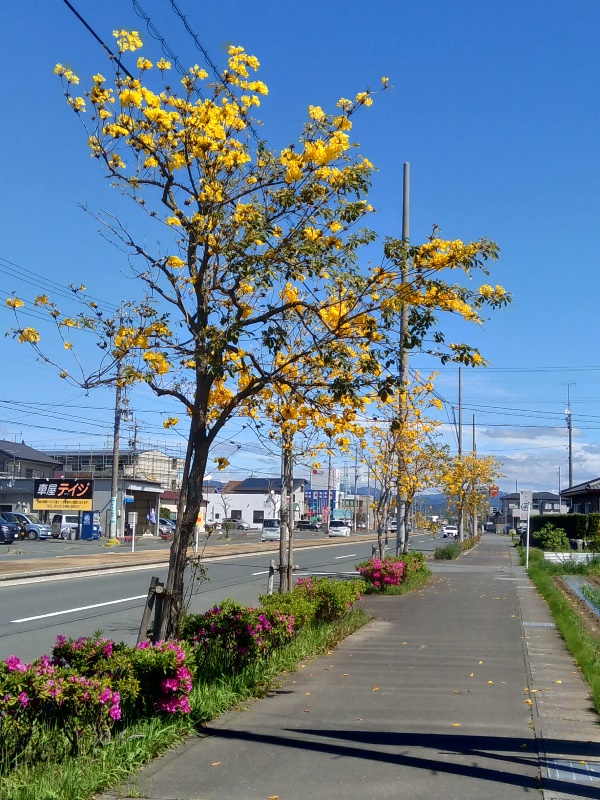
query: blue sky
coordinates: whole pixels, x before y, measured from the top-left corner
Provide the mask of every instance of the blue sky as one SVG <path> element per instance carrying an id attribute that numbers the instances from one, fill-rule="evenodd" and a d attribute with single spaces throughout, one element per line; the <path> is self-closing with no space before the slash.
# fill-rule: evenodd
<path id="1" fill-rule="evenodd" d="M 394 86 L 361 115 L 353 130 L 361 150 L 378 168 L 370 200 L 377 211 L 371 222 L 380 235 L 400 235 L 402 163 L 411 163 L 411 241 L 423 241 L 435 222 L 445 237 L 468 239 L 486 236 L 498 242 L 502 254 L 490 278 L 513 292 L 514 304 L 468 336 L 492 365 L 485 370 L 463 370 L 464 426 L 475 416 L 478 451 L 504 459 L 502 488 L 557 489 L 559 465 L 564 489 L 567 478 L 567 434 L 564 418 L 569 383 L 574 432 L 574 483 L 600 475 L 600 364 L 593 332 L 600 285 L 595 244 L 600 206 L 598 136 L 600 111 L 596 86 L 600 57 L 597 45 L 600 11 L 598 0 L 572 1 L 403 2 L 396 0 L 291 3 L 272 0 L 219 4 L 178 0 L 178 5 L 213 61 L 222 68 L 229 43 L 239 44 L 258 57 L 269 94 L 261 109 L 265 136 L 274 148 L 295 140 L 310 103 L 330 109 L 340 96 L 350 97 L 388 75 Z M 0 16 L 4 31 L 4 113 L 0 136 L 3 159 L 0 225 L 0 292 L 31 297 L 51 281 L 61 285 L 84 282 L 91 294 L 112 305 L 132 292 L 123 255 L 98 235 L 96 223 L 78 205 L 131 214 L 88 155 L 82 129 L 66 107 L 52 66 L 58 61 L 73 68 L 85 84 L 90 74 L 107 69 L 101 48 L 61 0 L 4 4 Z M 9 339 L 0 340 L 5 376 L 0 401 L 0 438 L 24 440 L 33 446 L 106 444 L 110 436 L 112 397 L 104 390 L 86 397 Z M 162 53 L 129 0 L 75 1 L 74 5 L 101 37 L 111 43 L 113 28 L 136 28 L 148 44 L 145 55 L 157 57 Z M 167 0 L 140 0 L 138 4 L 185 67 L 204 60 Z M 274 472 L 276 465 L 236 421 L 224 435 L 219 454 L 233 453 L 229 476 Z M 160 420 L 171 411 L 141 387 L 130 395 L 141 442 L 177 447 L 183 439 L 164 434 Z M 457 403 L 457 368 L 443 367 L 436 388 L 451 406 Z M 0 311 L 3 330 L 12 323 L 7 309 Z M 413 366 L 427 369 L 431 364 L 415 356 Z"/>

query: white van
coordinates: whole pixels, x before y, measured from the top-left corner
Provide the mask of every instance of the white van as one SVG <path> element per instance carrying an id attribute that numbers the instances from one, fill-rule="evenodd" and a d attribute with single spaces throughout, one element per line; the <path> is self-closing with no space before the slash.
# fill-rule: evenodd
<path id="1" fill-rule="evenodd" d="M 329 537 L 345 537 L 351 535 L 351 530 L 350 525 L 348 521 L 343 519 L 333 519 L 329 521 L 329 526 L 328 533 Z"/>
<path id="2" fill-rule="evenodd" d="M 262 528 L 261 541 L 280 541 L 281 525 L 281 520 L 277 518 L 267 519 L 263 520 Z"/>

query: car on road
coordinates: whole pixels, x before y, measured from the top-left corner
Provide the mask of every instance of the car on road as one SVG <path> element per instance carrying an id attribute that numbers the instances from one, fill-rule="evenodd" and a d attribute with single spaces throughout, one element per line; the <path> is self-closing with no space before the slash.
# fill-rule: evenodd
<path id="1" fill-rule="evenodd" d="M 343 519 L 338 520 L 334 519 L 329 521 L 328 536 L 331 537 L 345 537 L 351 535 L 351 529 L 348 521 Z"/>
<path id="2" fill-rule="evenodd" d="M 295 529 L 299 531 L 305 530 L 314 531 L 319 531 L 322 527 L 320 522 L 316 521 L 304 520 L 299 520 L 295 525 Z"/>
<path id="3" fill-rule="evenodd" d="M 34 514 L 24 514 L 20 512 L 12 512 L 12 516 L 16 518 L 15 521 L 17 521 L 25 526 L 25 538 L 29 540 L 46 539 L 51 538 L 51 525 L 44 523 Z"/>
<path id="4" fill-rule="evenodd" d="M 18 524 L 14 522 L 10 522 L 0 515 L 0 542 L 6 544 L 10 544 L 21 539 L 21 530 Z"/>
<path id="5" fill-rule="evenodd" d="M 280 541 L 281 536 L 280 527 L 276 528 L 271 528 L 263 529 L 261 536 L 261 542 L 274 541 Z"/>
<path id="6" fill-rule="evenodd" d="M 458 527 L 454 525 L 447 525 L 442 528 L 442 538 L 458 538 Z"/>
<path id="7" fill-rule="evenodd" d="M 226 518 L 222 521 L 224 526 L 234 530 L 248 530 L 250 527 L 250 525 L 242 519 Z"/>

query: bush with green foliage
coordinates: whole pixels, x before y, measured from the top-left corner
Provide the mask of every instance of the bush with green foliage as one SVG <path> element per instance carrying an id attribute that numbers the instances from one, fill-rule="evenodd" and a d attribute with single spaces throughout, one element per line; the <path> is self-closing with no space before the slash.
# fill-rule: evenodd
<path id="1" fill-rule="evenodd" d="M 565 552 L 570 550 L 570 545 L 569 540 L 564 529 L 558 528 L 550 522 L 548 522 L 535 534 L 534 541 L 536 546 L 547 552 Z"/>
<path id="2" fill-rule="evenodd" d="M 303 579 L 299 579 L 292 591 L 298 593 L 312 604 L 314 609 L 314 620 L 331 622 L 344 616 L 358 599 L 364 586 L 363 582 L 355 580 L 346 581 L 324 577 L 311 577 Z"/>
<path id="3" fill-rule="evenodd" d="M 459 543 L 452 543 L 441 547 L 437 547 L 434 552 L 434 558 L 437 560 L 450 560 L 457 559 L 460 555 L 462 551 Z"/>

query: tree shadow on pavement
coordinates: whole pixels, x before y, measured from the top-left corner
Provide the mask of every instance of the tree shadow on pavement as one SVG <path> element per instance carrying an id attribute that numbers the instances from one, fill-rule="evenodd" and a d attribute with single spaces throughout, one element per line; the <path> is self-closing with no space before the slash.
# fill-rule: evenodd
<path id="1" fill-rule="evenodd" d="M 361 759 L 442 774 L 447 774 L 494 782 L 529 790 L 540 790 L 540 782 L 531 772 L 542 766 L 535 738 L 515 738 L 507 737 L 360 731 L 356 730 L 349 731 L 329 729 L 289 729 L 289 736 L 209 727 L 203 729 L 203 735 L 224 739 L 245 741 L 343 757 Z M 565 780 L 544 778 L 541 784 L 546 791 L 558 792 L 574 798 L 599 798 L 600 781 L 591 783 L 587 766 L 578 770 L 576 763 L 569 771 L 582 780 Z M 572 742 L 565 740 L 545 740 L 546 752 L 560 754 L 560 760 L 569 760 L 569 756 L 578 761 L 585 757 L 600 758 L 600 745 L 593 743 Z M 497 769 L 451 760 L 452 756 L 460 758 L 483 759 L 502 762 Z M 432 750 L 432 757 L 415 753 L 419 750 Z M 302 740 L 299 736 L 311 737 Z M 435 756 L 444 755 L 444 760 Z"/>

